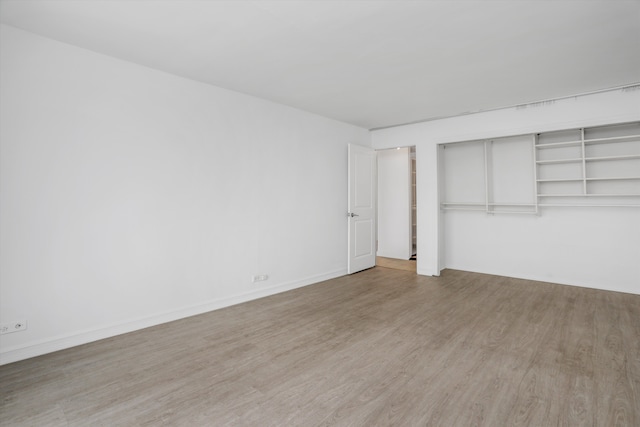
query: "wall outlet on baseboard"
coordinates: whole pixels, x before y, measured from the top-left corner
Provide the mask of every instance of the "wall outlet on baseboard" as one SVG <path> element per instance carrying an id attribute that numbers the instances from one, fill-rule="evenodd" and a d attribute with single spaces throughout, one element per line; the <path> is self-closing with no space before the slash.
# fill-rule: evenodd
<path id="1" fill-rule="evenodd" d="M 4 323 L 0 325 L 0 334 L 6 334 L 16 332 L 23 331 L 27 329 L 27 324 L 26 320 L 23 320 L 19 321 L 15 321 L 7 323 Z"/>
<path id="2" fill-rule="evenodd" d="M 260 275 L 256 275 L 252 276 L 252 283 L 259 282 L 268 280 L 269 276 L 266 274 L 262 274 Z"/>

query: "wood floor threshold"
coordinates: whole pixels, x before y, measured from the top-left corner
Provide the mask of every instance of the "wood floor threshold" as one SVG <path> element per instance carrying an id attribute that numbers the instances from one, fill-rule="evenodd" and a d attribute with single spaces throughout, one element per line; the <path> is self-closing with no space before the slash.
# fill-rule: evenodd
<path id="1" fill-rule="evenodd" d="M 377 256 L 376 259 L 376 266 L 395 269 L 408 271 L 417 272 L 417 264 L 415 260 L 407 260 L 391 258 Z"/>

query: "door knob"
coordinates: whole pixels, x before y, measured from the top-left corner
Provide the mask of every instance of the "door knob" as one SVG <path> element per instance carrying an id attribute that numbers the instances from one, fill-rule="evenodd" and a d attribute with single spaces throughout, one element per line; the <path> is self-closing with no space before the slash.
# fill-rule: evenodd
<path id="1" fill-rule="evenodd" d="M 349 212 L 348 214 L 347 212 L 347 216 L 352 217 L 356 217 L 360 215 L 353 213 Z"/>

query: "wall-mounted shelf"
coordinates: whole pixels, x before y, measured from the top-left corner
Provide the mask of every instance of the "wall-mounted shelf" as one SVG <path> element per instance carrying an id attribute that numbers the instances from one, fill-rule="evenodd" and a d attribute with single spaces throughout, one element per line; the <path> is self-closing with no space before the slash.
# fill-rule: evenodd
<path id="1" fill-rule="evenodd" d="M 537 214 L 536 195 L 532 184 L 535 180 L 533 164 L 534 157 L 531 134 L 519 136 L 441 145 L 440 152 L 444 185 L 442 190 L 443 198 L 441 205 L 442 211 L 460 210 L 484 212 L 489 215 L 496 214 Z"/>
<path id="2" fill-rule="evenodd" d="M 630 207 L 635 208 L 640 207 L 640 204 L 572 204 L 566 203 L 568 204 L 562 204 L 558 203 L 548 204 L 542 203 L 537 206 L 544 207 Z"/>
<path id="3" fill-rule="evenodd" d="M 640 192 L 635 194 L 539 194 L 538 197 L 640 197 Z"/>
<path id="4" fill-rule="evenodd" d="M 566 141 L 562 142 L 546 143 L 537 144 L 536 148 L 538 149 L 557 148 L 575 146 L 581 146 L 583 143 L 587 145 L 592 144 L 596 144 L 612 142 L 618 142 L 631 141 L 636 140 L 640 138 L 640 133 L 631 135 L 611 137 L 597 138 Z"/>
<path id="5" fill-rule="evenodd" d="M 596 181 L 619 180 L 636 180 L 640 179 L 640 176 L 635 176 L 633 177 L 604 177 L 596 178 L 598 177 L 590 178 L 572 178 L 550 179 L 538 179 L 537 182 L 565 182 Z"/>
<path id="6" fill-rule="evenodd" d="M 537 149 L 558 148 L 575 146 L 579 146 L 582 145 L 582 141 L 569 141 L 565 142 L 551 143 L 537 144 L 536 147 Z"/>
<path id="7" fill-rule="evenodd" d="M 535 203 L 499 203 L 493 202 L 489 203 L 475 202 L 441 202 L 441 209 L 446 210 L 482 211 L 488 214 L 537 214 Z M 519 210 L 514 210 L 500 209 L 502 208 L 529 208 L 531 209 Z"/>
<path id="8" fill-rule="evenodd" d="M 460 206 L 477 206 L 481 207 L 492 206 L 506 206 L 511 207 L 518 206 L 533 207 L 536 205 L 532 203 L 477 203 L 455 202 L 444 202 L 440 205 L 449 207 Z"/>
<path id="9" fill-rule="evenodd" d="M 446 210 L 457 210 L 478 211 L 486 211 L 486 203 L 470 202 L 442 202 L 441 205 L 441 209 Z"/>
<path id="10" fill-rule="evenodd" d="M 636 207 L 640 205 L 640 122 L 627 124 L 578 129 L 574 131 L 551 132 L 537 135 L 535 144 L 536 184 L 536 194 L 540 207 L 563 206 L 587 207 L 600 206 L 617 207 L 621 206 Z M 569 198 L 564 204 L 562 198 Z M 558 150 L 547 150 L 554 147 Z"/>
<path id="11" fill-rule="evenodd" d="M 640 176 L 633 176 L 629 177 L 601 177 L 585 178 L 586 181 L 597 181 L 618 180 L 639 180 Z"/>
<path id="12" fill-rule="evenodd" d="M 539 179 L 535 181 L 541 183 L 548 182 L 581 182 L 585 179 L 583 178 L 562 178 L 558 179 Z"/>
<path id="13" fill-rule="evenodd" d="M 589 157 L 585 158 L 585 161 L 589 162 L 594 161 L 599 161 L 620 160 L 625 160 L 640 159 L 640 154 L 633 154 L 631 155 L 607 156 L 603 157 Z"/>
<path id="14" fill-rule="evenodd" d="M 486 206 L 486 204 L 484 203 L 463 202 L 462 202 L 443 202 L 442 205 L 445 206 Z"/>
<path id="15" fill-rule="evenodd" d="M 609 137 L 584 139 L 584 143 L 588 145 L 591 144 L 596 144 L 612 142 L 616 142 L 635 141 L 640 140 L 640 134 L 633 134 L 631 135 L 621 136 Z"/>
<path id="16" fill-rule="evenodd" d="M 565 159 L 544 160 L 542 160 L 536 161 L 536 164 L 554 164 L 573 163 L 579 163 L 583 161 L 583 159 L 581 158 L 569 158 Z"/>
<path id="17" fill-rule="evenodd" d="M 441 209 L 483 211 L 488 214 L 499 213 L 532 214 L 538 213 L 540 207 L 640 207 L 640 122 L 556 131 L 536 134 L 441 145 L 441 154 L 445 175 Z"/>

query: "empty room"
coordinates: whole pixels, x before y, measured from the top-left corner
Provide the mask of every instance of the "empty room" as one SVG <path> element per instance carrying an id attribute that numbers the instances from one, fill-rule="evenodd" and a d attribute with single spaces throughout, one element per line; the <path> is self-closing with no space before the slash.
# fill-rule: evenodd
<path id="1" fill-rule="evenodd" d="M 0 0 L 0 426 L 640 426 L 640 0 L 470 1 L 430 1 Z"/>

